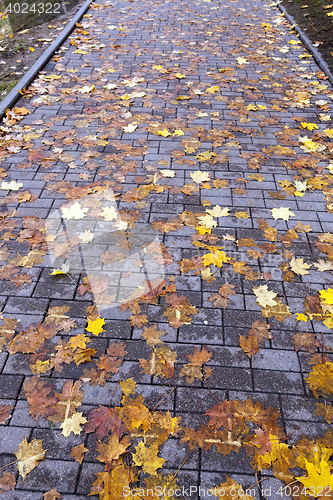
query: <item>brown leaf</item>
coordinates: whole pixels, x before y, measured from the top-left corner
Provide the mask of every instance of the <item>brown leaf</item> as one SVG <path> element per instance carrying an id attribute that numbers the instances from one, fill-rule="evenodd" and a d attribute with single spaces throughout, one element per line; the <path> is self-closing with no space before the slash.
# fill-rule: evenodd
<path id="1" fill-rule="evenodd" d="M 0 480 L 0 495 L 5 492 L 10 490 L 10 489 L 14 490 L 16 485 L 16 482 L 15 475 L 8 472 L 3 472 L 1 477 Z"/>
<path id="2" fill-rule="evenodd" d="M 240 346 L 245 353 L 251 358 L 257 353 L 259 352 L 259 345 L 256 336 L 250 335 L 247 339 L 245 336 L 241 335 L 239 337 Z"/>
<path id="3" fill-rule="evenodd" d="M 45 493 L 44 494 L 43 496 L 44 500 L 54 500 L 61 499 L 62 497 L 57 491 L 56 489 L 52 489 Z"/>
<path id="4" fill-rule="evenodd" d="M 11 416 L 11 412 L 13 409 L 13 407 L 8 405 L 0 405 L 0 424 L 5 424 L 7 419 L 8 420 Z"/>
<path id="5" fill-rule="evenodd" d="M 81 464 L 84 457 L 84 454 L 90 451 L 83 445 L 85 444 L 81 444 L 74 447 L 71 451 L 70 457 L 76 458 L 75 459 L 75 461 Z"/>
<path id="6" fill-rule="evenodd" d="M 97 445 L 97 449 L 96 451 L 100 454 L 97 456 L 97 460 L 104 462 L 109 466 L 111 465 L 113 461 L 118 459 L 127 449 L 131 443 L 129 435 L 124 436 L 121 440 L 118 435 L 113 435 L 109 437 L 108 443 L 104 443 L 100 442 Z"/>
<path id="7" fill-rule="evenodd" d="M 316 352 L 316 347 L 320 344 L 317 340 L 316 335 L 312 333 L 298 333 L 293 336 L 294 346 L 295 350 L 298 351 L 302 349 L 303 349 L 307 352 L 314 353 Z"/>
<path id="8" fill-rule="evenodd" d="M 174 364 L 177 358 L 177 351 L 172 351 L 168 346 L 164 345 L 154 349 L 150 356 L 149 360 L 144 359 L 140 358 L 139 361 L 141 366 L 146 374 L 155 375 L 159 375 L 163 377 L 172 378 L 174 371 Z"/>
<path id="9" fill-rule="evenodd" d="M 97 440 L 103 440 L 110 432 L 119 436 L 121 436 L 125 428 L 122 423 L 118 416 L 112 408 L 105 407 L 100 405 L 98 409 L 93 409 L 87 414 L 88 422 L 85 426 L 85 434 L 95 432 Z"/>
<path id="10" fill-rule="evenodd" d="M 327 404 L 315 403 L 316 408 L 315 415 L 318 416 L 323 416 L 323 417 L 329 425 L 330 423 L 331 425 L 333 418 L 333 408 L 331 405 Z"/>
<path id="11" fill-rule="evenodd" d="M 146 339 L 147 343 L 150 347 L 155 347 L 156 345 L 160 345 L 164 343 L 164 342 L 160 340 L 160 337 L 162 337 L 168 333 L 164 330 L 160 330 L 156 324 L 154 324 L 154 325 L 148 328 L 149 327 L 144 327 L 142 335 L 142 337 Z"/>
<path id="12" fill-rule="evenodd" d="M 228 430 L 232 430 L 233 426 L 232 417 L 233 419 L 233 414 L 235 410 L 234 401 L 229 401 L 225 400 L 215 405 L 206 412 L 205 415 L 208 415 L 210 419 L 209 421 L 209 425 L 214 427 L 219 428 L 223 426 Z"/>
<path id="13" fill-rule="evenodd" d="M 47 383 L 46 379 L 41 379 L 40 376 L 34 376 L 29 379 L 26 379 L 23 385 L 23 389 L 25 390 L 27 399 L 29 406 L 29 412 L 36 421 L 38 421 L 39 416 L 46 418 L 54 414 L 55 414 L 55 406 L 59 400 L 55 394 L 53 390 L 53 386 Z"/>

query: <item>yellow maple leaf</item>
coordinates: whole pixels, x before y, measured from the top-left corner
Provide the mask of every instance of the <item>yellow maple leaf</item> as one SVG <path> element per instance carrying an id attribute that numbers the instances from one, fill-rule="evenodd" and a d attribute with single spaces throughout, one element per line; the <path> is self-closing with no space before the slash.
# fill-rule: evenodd
<path id="1" fill-rule="evenodd" d="M 75 203 L 69 206 L 65 206 L 61 207 L 61 211 L 63 215 L 63 217 L 67 220 L 74 219 L 76 220 L 84 218 L 89 209 L 90 208 L 81 207 L 80 203 L 76 202 Z"/>
<path id="2" fill-rule="evenodd" d="M 205 152 L 201 153 L 197 155 L 196 156 L 195 158 L 202 162 L 208 161 L 212 159 L 214 157 L 218 155 L 214 152 L 208 151 Z"/>
<path id="3" fill-rule="evenodd" d="M 200 222 L 205 228 L 210 229 L 217 226 L 217 222 L 215 221 L 211 215 L 207 214 L 203 216 L 199 216 L 198 218 L 200 221 Z"/>
<path id="4" fill-rule="evenodd" d="M 7 182 L 2 182 L 1 187 L 2 190 L 9 190 L 16 191 L 23 187 L 23 183 L 15 181 Z"/>
<path id="5" fill-rule="evenodd" d="M 257 303 L 263 307 L 272 306 L 276 306 L 276 301 L 274 300 L 277 295 L 275 292 L 268 290 L 268 286 L 266 285 L 261 285 L 263 286 L 255 287 L 254 286 L 253 291 L 257 299 Z"/>
<path id="6" fill-rule="evenodd" d="M 162 129 L 164 130 L 159 130 L 157 131 L 157 135 L 164 136 L 162 137 L 167 137 L 172 135 L 170 131 L 166 129 Z"/>
<path id="7" fill-rule="evenodd" d="M 183 130 L 177 129 L 176 129 L 173 134 L 173 135 L 178 136 L 183 136 L 184 134 Z"/>
<path id="8" fill-rule="evenodd" d="M 70 347 L 74 349 L 79 348 L 84 349 L 86 348 L 86 344 L 90 342 L 91 341 L 89 337 L 88 337 L 84 334 L 80 334 L 70 338 L 69 343 Z"/>
<path id="9" fill-rule="evenodd" d="M 196 229 L 200 235 L 206 234 L 210 234 L 211 232 L 211 228 L 208 228 L 204 226 L 198 226 Z"/>
<path id="10" fill-rule="evenodd" d="M 318 364 L 313 367 L 306 380 L 314 396 L 317 398 L 320 396 L 328 397 L 332 397 L 333 393 L 333 363 L 326 361 L 328 362 Z"/>
<path id="11" fill-rule="evenodd" d="M 296 317 L 297 321 L 302 321 L 307 322 L 308 318 L 305 314 L 301 313 L 296 313 Z"/>
<path id="12" fill-rule="evenodd" d="M 95 87 L 94 88 L 94 84 L 90 85 L 92 86 L 88 86 L 88 85 L 81 88 L 77 88 L 78 92 L 85 94 L 85 93 L 89 93 L 93 91 Z"/>
<path id="13" fill-rule="evenodd" d="M 192 98 L 189 96 L 184 95 L 180 95 L 179 97 L 178 95 L 176 99 L 179 100 L 188 100 Z"/>
<path id="14" fill-rule="evenodd" d="M 117 211 L 115 207 L 103 207 L 102 212 L 98 213 L 98 216 L 104 217 L 105 221 L 109 221 L 116 220 L 118 216 L 118 215 Z"/>
<path id="15" fill-rule="evenodd" d="M 298 259 L 293 258 L 292 259 L 290 262 L 290 266 L 293 272 L 294 272 L 299 275 L 304 275 L 309 274 L 309 270 L 308 272 L 307 269 L 311 268 L 311 265 L 307 265 L 309 264 L 303 262 L 304 258 L 296 258 Z"/>
<path id="16" fill-rule="evenodd" d="M 18 460 L 18 464 L 17 466 L 20 474 L 24 480 L 27 474 L 31 471 L 37 466 L 39 461 L 44 459 L 44 456 L 46 452 L 42 447 L 42 440 L 33 439 L 29 444 L 25 436 L 23 441 L 19 445 L 18 450 L 15 454 Z"/>
<path id="17" fill-rule="evenodd" d="M 136 122 L 131 122 L 133 123 L 129 123 L 127 126 L 123 126 L 122 129 L 125 133 L 132 133 L 136 130 L 138 126 Z"/>
<path id="18" fill-rule="evenodd" d="M 137 385 L 133 378 L 129 378 L 124 381 L 120 381 L 121 388 L 125 396 L 130 396 L 128 395 L 134 394 L 136 386 Z"/>
<path id="19" fill-rule="evenodd" d="M 212 264 L 220 268 L 221 267 L 223 266 L 223 263 L 226 263 L 230 261 L 230 258 L 224 253 L 226 252 L 215 250 L 213 248 L 213 251 L 202 256 L 203 260 L 203 264 L 208 267 L 211 263 Z"/>
<path id="20" fill-rule="evenodd" d="M 319 129 L 318 125 L 314 123 L 301 122 L 301 125 L 303 129 L 306 129 L 311 131 L 315 129 Z"/>
<path id="21" fill-rule="evenodd" d="M 211 180 L 210 179 L 210 174 L 207 172 L 203 172 L 199 170 L 190 173 L 190 176 L 194 182 L 199 184 L 200 183 Z"/>
<path id="22" fill-rule="evenodd" d="M 208 93 L 215 93 L 219 91 L 219 86 L 215 85 L 216 86 L 212 86 L 206 89 L 205 92 Z"/>
<path id="23" fill-rule="evenodd" d="M 327 289 L 329 290 L 320 290 L 319 292 L 322 299 L 324 300 L 325 304 L 332 305 L 333 305 L 333 289 L 331 288 Z"/>
<path id="24" fill-rule="evenodd" d="M 243 57 L 238 57 L 237 59 L 237 63 L 241 65 L 245 64 L 249 64 L 248 59 Z"/>
<path id="25" fill-rule="evenodd" d="M 34 365 L 30 365 L 31 373 L 35 375 L 45 373 L 49 371 L 51 367 L 50 366 L 50 360 L 43 361 L 39 360 L 38 359 Z"/>
<path id="26" fill-rule="evenodd" d="M 69 418 L 65 418 L 64 422 L 59 426 L 64 430 L 62 430 L 62 434 L 66 437 L 68 437 L 72 432 L 77 435 L 81 433 L 82 431 L 81 425 L 85 424 L 88 420 L 85 418 L 81 412 L 76 412 L 73 416 Z"/>
<path id="27" fill-rule="evenodd" d="M 326 136 L 330 138 L 333 138 L 333 129 L 326 129 L 323 131 Z"/>
<path id="28" fill-rule="evenodd" d="M 300 147 L 303 151 L 308 152 L 322 151 L 326 149 L 326 146 L 322 144 L 317 143 L 313 141 L 306 136 L 302 137 L 299 137 L 299 142 L 303 143 Z"/>
<path id="29" fill-rule="evenodd" d="M 104 332 L 103 327 L 103 326 L 105 323 L 105 318 L 98 318 L 95 320 L 88 319 L 88 325 L 86 329 L 89 332 L 97 336 L 99 333 Z"/>
<path id="30" fill-rule="evenodd" d="M 248 218 L 250 217 L 248 213 L 243 211 L 238 211 L 240 212 L 236 212 L 235 215 L 234 213 L 235 217 L 240 218 Z"/>
<path id="31" fill-rule="evenodd" d="M 158 457 L 157 454 L 159 450 L 156 443 L 148 447 L 141 441 L 135 449 L 136 453 L 134 454 L 132 453 L 133 462 L 138 466 L 142 466 L 143 471 L 151 475 L 157 475 L 156 470 L 162 467 L 165 461 L 165 459 Z"/>
<path id="32" fill-rule="evenodd" d="M 206 212 L 213 217 L 219 218 L 220 217 L 228 216 L 230 211 L 229 207 L 226 207 L 222 209 L 220 205 L 216 205 L 212 208 L 214 209 L 206 209 Z"/>
<path id="33" fill-rule="evenodd" d="M 280 219 L 287 221 L 289 220 L 290 216 L 295 216 L 295 214 L 294 213 L 290 211 L 289 207 L 281 207 L 279 208 L 275 208 L 271 209 L 271 211 L 272 215 L 275 220 Z"/>
<path id="34" fill-rule="evenodd" d="M 298 480 L 306 487 L 313 488 L 317 491 L 320 492 L 324 490 L 328 487 L 332 490 L 333 486 L 333 476 L 330 472 L 330 467 L 327 461 L 323 457 L 319 465 L 319 466 L 314 464 L 310 462 L 304 458 L 304 460 L 308 476 L 294 477 Z"/>
<path id="35" fill-rule="evenodd" d="M 52 275 L 60 275 L 67 274 L 69 271 L 69 265 L 64 263 L 63 263 L 61 268 L 53 269 L 53 271 L 49 274 Z"/>
<path id="36" fill-rule="evenodd" d="M 153 68 L 151 69 L 154 69 L 158 71 L 160 71 L 164 69 L 163 66 L 159 65 L 155 65 L 151 67 Z"/>
<path id="37" fill-rule="evenodd" d="M 178 72 L 178 73 L 175 74 L 175 77 L 179 79 L 187 78 L 186 77 L 186 75 L 184 75 Z"/>

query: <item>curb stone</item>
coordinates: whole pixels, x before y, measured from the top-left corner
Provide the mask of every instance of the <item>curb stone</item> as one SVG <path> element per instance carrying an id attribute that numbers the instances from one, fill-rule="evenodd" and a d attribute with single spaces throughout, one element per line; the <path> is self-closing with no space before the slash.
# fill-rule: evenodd
<path id="1" fill-rule="evenodd" d="M 286 19 L 294 26 L 293 28 L 298 34 L 300 39 L 312 55 L 318 65 L 328 78 L 329 82 L 333 85 L 333 75 L 330 70 L 326 62 L 321 54 L 313 45 L 311 41 L 298 25 L 295 19 L 290 15 L 288 13 L 284 6 L 282 6 L 281 2 L 276 3 L 276 4 L 280 11 L 284 14 Z"/>
<path id="2" fill-rule="evenodd" d="M 0 121 L 4 117 L 6 110 L 11 109 L 21 96 L 21 91 L 30 85 L 37 75 L 48 62 L 76 27 L 76 23 L 79 22 L 88 9 L 90 5 L 94 0 L 87 0 L 77 12 L 64 29 L 45 51 L 37 60 L 34 64 L 19 81 L 9 93 L 0 103 Z"/>

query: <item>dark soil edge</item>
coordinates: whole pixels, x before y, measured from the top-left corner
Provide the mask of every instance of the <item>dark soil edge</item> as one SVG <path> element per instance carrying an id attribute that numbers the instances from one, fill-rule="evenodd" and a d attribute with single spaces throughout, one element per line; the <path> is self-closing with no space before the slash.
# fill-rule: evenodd
<path id="1" fill-rule="evenodd" d="M 299 35 L 300 40 L 301 40 L 308 50 L 313 56 L 313 57 L 320 68 L 325 74 L 332 85 L 333 85 L 333 75 L 330 70 L 326 62 L 321 54 L 313 45 L 311 41 L 298 25 L 295 19 L 290 15 L 288 13 L 284 6 L 279 2 L 277 5 L 280 11 L 285 14 L 285 18 L 290 22 L 294 29 Z"/>
<path id="2" fill-rule="evenodd" d="M 35 78 L 39 72 L 47 63 L 76 27 L 76 23 L 78 23 L 86 12 L 91 4 L 94 0 L 87 0 L 77 12 L 64 29 L 26 73 L 18 82 L 15 86 L 0 103 L 0 121 L 5 115 L 6 110 L 12 108 L 20 97 L 21 96 L 20 92 L 27 88 Z"/>

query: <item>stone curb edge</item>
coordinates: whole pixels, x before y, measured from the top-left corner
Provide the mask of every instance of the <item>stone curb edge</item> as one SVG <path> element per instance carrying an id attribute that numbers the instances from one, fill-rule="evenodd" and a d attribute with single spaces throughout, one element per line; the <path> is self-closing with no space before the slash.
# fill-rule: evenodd
<path id="1" fill-rule="evenodd" d="M 0 122 L 5 114 L 6 110 L 12 108 L 17 101 L 21 96 L 20 91 L 29 86 L 38 74 L 64 42 L 75 28 L 77 22 L 81 19 L 88 9 L 90 5 L 95 0 L 87 0 L 77 12 L 64 29 L 45 51 L 37 60 L 34 64 L 20 80 L 4 99 L 0 103 Z"/>
<path id="2" fill-rule="evenodd" d="M 280 2 L 276 4 L 280 11 L 284 14 L 286 19 L 294 26 L 293 28 L 298 34 L 300 39 L 312 55 L 318 65 L 328 78 L 329 82 L 333 85 L 333 75 L 330 70 L 327 64 L 320 53 L 313 45 L 311 41 L 298 25 L 295 19 L 290 15 L 288 13 L 284 6 Z"/>

